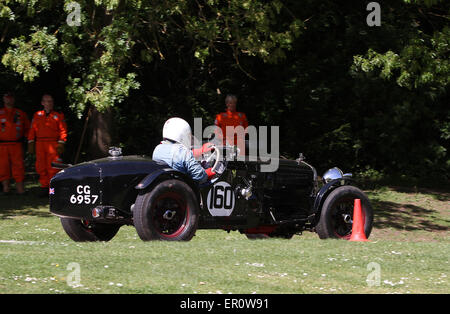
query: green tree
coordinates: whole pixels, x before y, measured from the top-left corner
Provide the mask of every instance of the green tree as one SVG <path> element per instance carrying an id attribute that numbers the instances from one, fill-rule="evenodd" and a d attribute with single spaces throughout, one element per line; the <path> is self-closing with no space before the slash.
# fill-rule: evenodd
<path id="1" fill-rule="evenodd" d="M 369 80 L 381 80 L 388 84 L 391 105 L 385 108 L 383 113 L 378 115 L 377 120 L 369 118 L 371 126 L 379 130 L 373 134 L 371 144 L 386 155 L 394 158 L 389 164 L 394 165 L 397 171 L 406 170 L 407 174 L 445 178 L 450 171 L 450 161 L 448 157 L 450 114 L 448 103 L 448 95 L 450 83 L 450 6 L 447 2 L 434 0 L 426 1 L 406 1 L 402 7 L 408 15 L 410 27 L 402 29 L 397 39 L 393 41 L 388 49 L 377 49 L 371 48 L 364 54 L 354 56 L 352 71 L 355 78 Z M 381 136 L 383 145 L 377 144 Z"/>
<path id="2" fill-rule="evenodd" d="M 5 0 L 1 2 L 1 17 L 20 23 L 22 19 L 39 17 L 38 21 L 29 26 L 27 33 L 11 40 L 10 46 L 2 58 L 4 64 L 23 76 L 24 81 L 33 81 L 41 71 L 48 71 L 52 64 L 58 61 L 64 62 L 70 83 L 66 90 L 72 108 L 80 114 L 88 103 L 102 111 L 119 103 L 128 95 L 130 90 L 140 88 L 135 72 L 128 70 L 139 63 L 151 62 L 154 58 L 165 59 L 166 49 L 170 49 L 177 43 L 189 44 L 191 54 L 203 64 L 211 53 L 221 53 L 230 48 L 238 65 L 240 54 L 259 57 L 268 62 L 276 62 L 284 57 L 283 49 L 289 49 L 294 37 L 299 34 L 301 22 L 297 19 L 283 25 L 280 32 L 273 29 L 274 19 L 284 7 L 280 1 L 229 1 L 226 6 L 219 1 L 202 1 L 195 4 L 180 0 L 166 1 L 77 1 L 81 9 L 80 26 L 71 26 L 67 24 L 67 16 L 71 13 L 69 5 L 73 1 L 21 1 Z M 25 5 L 27 9 L 26 16 L 17 16 L 14 11 L 21 11 Z"/>
<path id="3" fill-rule="evenodd" d="M 273 21 L 282 14 L 283 6 L 280 1 L 243 1 L 231 0 L 226 3 L 214 0 L 191 2 L 178 0 L 166 1 L 120 1 L 116 0 L 76 1 L 80 9 L 79 26 L 68 25 L 67 17 L 74 12 L 73 1 L 40 1 L 2 0 L 0 4 L 0 16 L 4 24 L 16 23 L 24 26 L 24 32 L 11 40 L 10 45 L 2 59 L 3 64 L 21 75 L 26 83 L 36 79 L 42 71 L 48 71 L 57 63 L 67 78 L 66 94 L 70 106 L 80 118 L 88 104 L 100 112 L 109 115 L 111 109 L 124 101 L 131 91 L 139 88 L 141 84 L 137 76 L 137 70 L 156 59 L 162 63 L 173 49 L 178 52 L 180 58 L 185 58 L 182 54 L 187 53 L 193 67 L 206 65 L 211 54 L 232 54 L 236 64 L 240 66 L 239 57 L 243 55 L 261 58 L 264 62 L 273 63 L 284 57 L 284 50 L 289 49 L 295 36 L 299 36 L 301 21 L 291 18 L 281 25 Z M 110 127 L 100 132 L 104 134 L 111 132 Z M 200 65 L 192 64 L 192 57 L 198 61 Z M 103 152 L 108 148 L 103 145 Z"/>
<path id="4" fill-rule="evenodd" d="M 66 19 L 73 11 L 68 1 L 32 1 L 0 0 L 0 49 L 2 61 L 0 82 L 5 85 L 12 80 L 26 81 L 21 88 L 36 91 L 48 80 L 66 89 L 63 94 L 75 120 L 91 109 L 89 138 L 92 143 L 85 158 L 93 157 L 94 147 L 101 147 L 100 156 L 110 143 L 124 147 L 125 153 L 150 153 L 160 138 L 161 127 L 168 116 L 180 116 L 191 122 L 193 117 L 203 117 L 206 124 L 211 124 L 216 113 L 223 110 L 224 94 L 231 92 L 239 95 L 238 109 L 246 112 L 252 125 L 280 125 L 280 149 L 284 156 L 295 158 L 302 151 L 320 172 L 336 165 L 347 171 L 380 172 L 447 180 L 450 167 L 448 155 L 450 132 L 448 102 L 449 58 L 449 2 L 434 0 L 381 0 L 381 27 L 369 27 L 366 22 L 368 1 L 353 0 L 257 1 L 228 0 L 168 1 L 77 1 L 81 9 L 80 26 L 68 26 Z M 78 139 L 83 125 L 79 119 L 72 122 L 74 138 Z"/>

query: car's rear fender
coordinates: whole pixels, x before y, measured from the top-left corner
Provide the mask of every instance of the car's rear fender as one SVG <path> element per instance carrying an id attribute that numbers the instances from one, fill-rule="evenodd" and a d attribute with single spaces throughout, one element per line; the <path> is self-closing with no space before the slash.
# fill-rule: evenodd
<path id="1" fill-rule="evenodd" d="M 180 179 L 188 184 L 193 190 L 196 195 L 197 199 L 199 198 L 199 192 L 198 185 L 187 175 L 171 168 L 163 168 L 154 171 L 142 179 L 135 187 L 136 190 L 143 191 L 150 190 L 152 186 L 164 180 L 169 179 Z"/>

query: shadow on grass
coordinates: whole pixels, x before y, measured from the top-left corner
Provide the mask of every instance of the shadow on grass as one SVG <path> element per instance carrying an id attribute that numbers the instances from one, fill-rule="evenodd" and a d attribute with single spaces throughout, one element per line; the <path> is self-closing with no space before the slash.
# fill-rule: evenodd
<path id="1" fill-rule="evenodd" d="M 14 216 L 18 216 L 27 215 L 41 217 L 53 217 L 49 211 L 43 211 L 42 207 L 47 207 L 49 202 L 48 198 L 43 198 L 37 196 L 39 189 L 38 187 L 28 188 L 27 194 L 23 195 L 17 195 L 13 194 L 6 196 L 4 195 L 0 196 L 0 219 L 10 219 Z"/>
<path id="2" fill-rule="evenodd" d="M 379 229 L 388 228 L 394 228 L 400 230 L 412 231 L 416 230 L 433 231 L 448 231 L 449 229 L 450 221 L 443 218 L 436 218 L 439 214 L 438 212 L 411 204 L 399 204 L 387 201 L 372 200 L 371 202 L 374 212 L 374 227 Z"/>
<path id="3" fill-rule="evenodd" d="M 390 188 L 394 191 L 402 193 L 419 193 L 428 195 L 434 199 L 437 200 L 445 202 L 450 201 L 450 194 L 447 190 L 443 190 L 424 188 L 411 187 L 395 186 L 391 186 Z"/>

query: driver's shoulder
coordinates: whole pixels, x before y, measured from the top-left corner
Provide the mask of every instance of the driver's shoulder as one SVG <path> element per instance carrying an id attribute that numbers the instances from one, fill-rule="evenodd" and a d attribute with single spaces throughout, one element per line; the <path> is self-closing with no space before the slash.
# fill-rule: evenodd
<path id="1" fill-rule="evenodd" d="M 173 156 L 174 159 L 181 162 L 189 160 L 194 158 L 192 151 L 185 146 L 181 144 L 177 143 L 175 143 L 171 145 L 171 152 Z"/>

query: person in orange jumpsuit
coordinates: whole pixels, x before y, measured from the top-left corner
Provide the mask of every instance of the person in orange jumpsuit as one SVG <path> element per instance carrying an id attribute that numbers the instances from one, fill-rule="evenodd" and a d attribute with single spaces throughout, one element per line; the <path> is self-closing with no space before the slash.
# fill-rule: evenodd
<path id="1" fill-rule="evenodd" d="M 48 195 L 48 189 L 50 180 L 59 170 L 52 167 L 51 162 L 61 162 L 60 156 L 64 150 L 64 145 L 67 139 L 67 127 L 63 113 L 59 112 L 53 110 L 54 106 L 54 101 L 51 95 L 45 94 L 42 98 L 41 103 L 44 109 L 35 113 L 32 120 L 30 131 L 28 135 L 28 148 L 30 153 L 36 153 L 36 170 L 39 175 L 39 180 L 42 190 L 41 195 Z"/>
<path id="2" fill-rule="evenodd" d="M 231 145 L 237 145 L 242 155 L 245 151 L 245 138 L 246 130 L 248 126 L 248 121 L 245 113 L 236 111 L 237 105 L 237 97 L 234 95 L 228 94 L 225 99 L 226 112 L 224 112 L 217 114 L 215 120 L 214 124 L 220 128 L 221 132 L 216 132 L 217 139 L 222 140 L 224 145 L 226 144 Z M 242 133 L 239 129 L 235 129 L 235 132 L 227 132 L 227 126 L 234 128 L 240 126 L 245 130 Z"/>
<path id="3" fill-rule="evenodd" d="M 8 194 L 10 193 L 10 181 L 11 177 L 15 180 L 17 193 L 22 194 L 25 192 L 23 184 L 25 173 L 22 142 L 23 138 L 27 136 L 30 127 L 30 123 L 26 113 L 19 109 L 15 108 L 15 98 L 13 92 L 8 92 L 3 95 L 4 107 L 0 109 L 0 180 L 2 183 L 3 193 Z"/>

